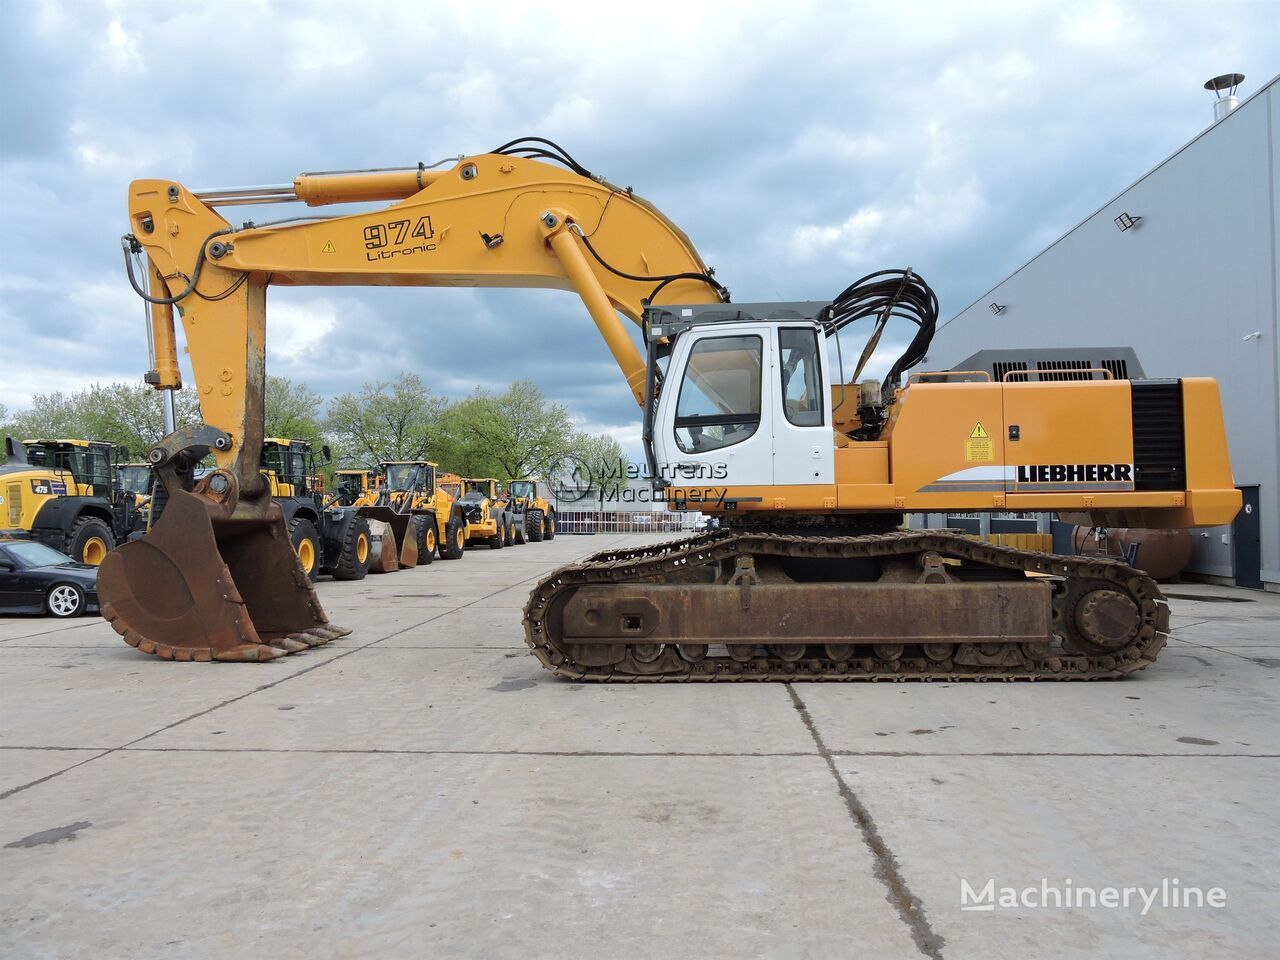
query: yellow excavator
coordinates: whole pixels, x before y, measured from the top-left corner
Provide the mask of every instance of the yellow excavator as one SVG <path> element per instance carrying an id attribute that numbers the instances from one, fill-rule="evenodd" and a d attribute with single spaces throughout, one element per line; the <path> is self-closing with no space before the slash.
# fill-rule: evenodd
<path id="1" fill-rule="evenodd" d="M 872 273 L 828 301 L 736 304 L 681 231 L 647 201 L 591 172 L 553 143 L 533 137 L 443 165 L 303 175 L 287 185 L 199 191 L 162 178 L 131 183 L 124 258 L 134 289 L 149 301 L 158 368 L 147 378 L 159 388 L 179 387 L 173 306 L 180 311 L 204 421 L 165 437 L 148 455 L 171 500 L 149 535 L 113 551 L 102 565 L 98 586 L 108 620 L 138 650 L 174 659 L 261 660 L 337 637 L 293 555 L 283 521 L 257 471 L 262 445 L 267 286 L 276 285 L 552 287 L 577 292 L 642 409 L 647 466 L 671 507 L 714 514 L 721 529 L 680 541 L 609 552 L 551 573 L 534 587 L 525 610 L 526 641 L 539 662 L 558 675 L 583 680 L 1094 678 L 1126 675 L 1151 663 L 1165 642 L 1169 610 L 1152 579 L 1116 560 L 1018 551 L 943 531 L 901 531 L 904 512 L 1051 511 L 1087 513 L 1098 526 L 1187 527 L 1228 523 L 1241 504 L 1231 476 L 1217 384 L 1207 379 L 1129 381 L 1105 369 L 1074 380 L 998 375 L 992 370 L 908 374 L 924 357 L 937 320 L 937 299 L 912 269 Z M 287 201 L 310 205 L 389 202 L 378 210 L 233 225 L 218 207 Z M 882 381 L 862 378 L 863 368 L 890 321 L 915 326 L 913 339 Z M 839 334 L 856 323 L 868 330 L 862 358 L 844 357 Z M 211 452 L 217 468 L 195 482 L 190 467 Z M 642 353 L 619 315 L 640 326 Z"/>

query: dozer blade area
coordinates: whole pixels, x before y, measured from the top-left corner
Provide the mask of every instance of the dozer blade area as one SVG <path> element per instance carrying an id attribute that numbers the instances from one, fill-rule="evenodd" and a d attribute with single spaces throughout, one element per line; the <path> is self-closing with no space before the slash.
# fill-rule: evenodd
<path id="1" fill-rule="evenodd" d="M 371 559 L 369 573 L 385 573 L 397 571 L 400 567 L 394 532 L 386 522 L 370 519 Z"/>
<path id="2" fill-rule="evenodd" d="M 264 661 L 320 645 L 351 632 L 331 625 L 291 545 L 279 505 L 271 502 L 263 519 L 231 519 L 221 504 L 201 495 L 197 492 L 172 491 L 157 523 L 145 537 L 122 545 L 108 554 L 99 568 L 98 587 L 103 615 L 127 642 L 143 652 L 172 660 Z"/>
<path id="3" fill-rule="evenodd" d="M 419 563 L 419 554 L 417 542 L 417 521 L 413 515 L 399 512 L 389 506 L 360 506 L 358 514 L 370 520 L 385 523 L 393 533 L 395 545 L 398 552 L 398 563 L 399 567 L 412 568 Z"/>

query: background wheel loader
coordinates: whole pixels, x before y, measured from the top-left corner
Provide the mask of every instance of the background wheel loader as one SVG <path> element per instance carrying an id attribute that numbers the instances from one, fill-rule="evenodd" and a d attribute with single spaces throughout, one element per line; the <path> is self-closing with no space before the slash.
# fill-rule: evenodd
<path id="1" fill-rule="evenodd" d="M 70 439 L 50 440 L 6 441 L 7 461 L 0 470 L 0 536 L 37 540 L 83 563 L 97 565 L 142 522 L 136 494 L 120 485 L 116 457 L 128 458 L 128 451 L 104 442 Z"/>
<path id="2" fill-rule="evenodd" d="M 400 549 L 400 564 L 406 566 L 431 563 L 436 556 L 449 560 L 461 558 L 466 546 L 466 522 L 460 504 L 437 483 L 437 464 L 427 461 L 387 461 L 379 464 L 381 484 L 369 490 L 357 503 L 363 515 L 390 524 Z M 407 557 L 407 549 L 416 552 L 416 559 Z"/>
<path id="3" fill-rule="evenodd" d="M 279 438 L 265 438 L 261 460 L 262 472 L 268 479 L 272 497 L 281 507 L 292 544 L 305 573 L 313 580 L 318 573 L 329 573 L 337 580 L 361 580 L 369 572 L 372 546 L 369 522 L 353 507 L 341 505 L 325 497 L 318 483 L 314 453 L 309 442 Z"/>
<path id="4" fill-rule="evenodd" d="M 513 513 L 500 502 L 496 493 L 497 481 L 493 478 L 463 478 L 456 474 L 444 474 L 439 483 L 461 506 L 466 523 L 465 534 L 468 545 L 482 543 L 494 550 L 515 543 L 516 522 Z"/>
<path id="5" fill-rule="evenodd" d="M 505 502 L 515 517 L 518 542 L 537 542 L 554 539 L 556 531 L 556 511 L 544 495 L 545 491 L 537 481 L 528 478 L 510 481 L 507 488 Z"/>

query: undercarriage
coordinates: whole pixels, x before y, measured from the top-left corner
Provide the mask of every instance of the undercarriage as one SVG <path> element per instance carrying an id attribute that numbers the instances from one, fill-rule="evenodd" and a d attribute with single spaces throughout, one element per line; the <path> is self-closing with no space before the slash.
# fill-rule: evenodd
<path id="1" fill-rule="evenodd" d="M 580 681 L 929 680 L 1101 679 L 1122 677 L 1152 664 L 1167 638 L 1168 608 L 1154 580 L 1117 560 L 1029 552 L 993 545 L 949 531 L 905 531 L 851 535 L 833 531 L 807 532 L 730 529 L 643 548 L 601 553 L 553 572 L 536 586 L 525 609 L 526 640 L 535 657 L 556 675 Z"/>

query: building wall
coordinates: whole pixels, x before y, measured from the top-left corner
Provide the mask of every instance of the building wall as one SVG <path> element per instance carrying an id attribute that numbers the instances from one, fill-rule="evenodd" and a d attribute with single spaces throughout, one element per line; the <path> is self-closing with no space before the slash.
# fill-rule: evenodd
<path id="1" fill-rule="evenodd" d="M 1263 580 L 1280 585 L 1280 326 L 1277 319 L 1280 217 L 1277 198 L 1280 193 L 1280 84 L 1275 80 L 939 329 L 925 368 L 942 369 L 983 348 L 1132 346 L 1149 377 L 1212 376 L 1220 382 L 1236 484 L 1260 486 Z M 1230 528 L 1198 531 L 1191 570 L 1219 576 L 1232 576 Z M 1143 218 L 1139 225 L 1122 233 L 1112 221 L 1121 211 Z M 1005 304 L 1004 313 L 992 315 L 988 303 Z"/>

